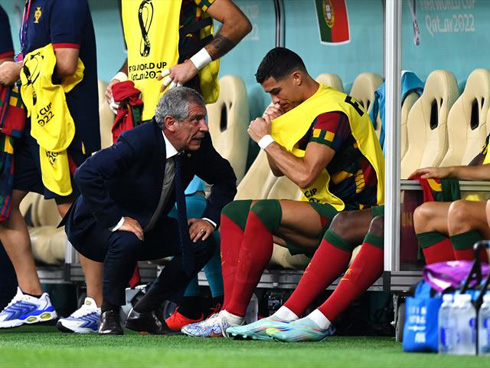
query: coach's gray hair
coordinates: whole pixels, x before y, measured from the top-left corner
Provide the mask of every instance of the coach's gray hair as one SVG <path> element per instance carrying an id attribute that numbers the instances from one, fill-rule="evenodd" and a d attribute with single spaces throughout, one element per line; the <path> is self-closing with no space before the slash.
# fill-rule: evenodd
<path id="1" fill-rule="evenodd" d="M 186 87 L 174 87 L 164 94 L 161 98 L 157 106 L 155 114 L 155 119 L 159 127 L 163 130 L 165 129 L 164 117 L 170 116 L 179 121 L 185 120 L 189 115 L 189 104 L 196 104 L 202 107 L 206 107 L 201 95 L 193 89 Z"/>

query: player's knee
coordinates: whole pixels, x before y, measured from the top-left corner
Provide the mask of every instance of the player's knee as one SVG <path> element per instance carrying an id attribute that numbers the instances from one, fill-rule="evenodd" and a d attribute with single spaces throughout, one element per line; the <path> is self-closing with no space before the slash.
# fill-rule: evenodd
<path id="1" fill-rule="evenodd" d="M 222 215 L 228 216 L 229 217 L 233 217 L 233 215 L 244 210 L 248 210 L 251 201 L 247 200 L 246 201 L 242 200 L 237 200 L 229 203 L 223 207 L 222 211 Z"/>
<path id="2" fill-rule="evenodd" d="M 261 221 L 267 228 L 269 230 L 274 232 L 278 229 L 281 222 L 282 216 L 282 209 L 279 200 L 260 200 L 252 205 L 251 210 Z"/>
<path id="3" fill-rule="evenodd" d="M 348 212 L 340 212 L 334 217 L 330 225 L 329 229 L 339 236 L 345 239 L 349 238 L 350 230 L 352 230 L 353 224 L 354 226 L 352 213 Z"/>
<path id="4" fill-rule="evenodd" d="M 453 202 L 450 204 L 448 214 L 449 221 L 464 222 L 465 222 L 469 221 L 471 216 L 468 216 L 468 215 L 470 211 L 470 204 L 466 201 L 462 200 L 458 200 Z"/>
<path id="5" fill-rule="evenodd" d="M 467 231 L 475 226 L 478 220 L 476 217 L 471 215 L 472 211 L 472 205 L 470 202 L 462 200 L 457 200 L 452 203 L 449 207 L 448 216 L 448 223 L 450 232 L 458 232 Z"/>
<path id="6" fill-rule="evenodd" d="M 384 234 L 384 216 L 378 216 L 374 218 L 373 218 L 370 224 L 369 233 L 375 235 L 382 237 Z"/>
<path id="7" fill-rule="evenodd" d="M 434 214 L 431 207 L 429 203 L 424 203 L 415 209 L 413 216 L 414 222 L 414 226 L 416 233 L 421 233 L 431 231 L 430 225 L 430 221 Z"/>
<path id="8" fill-rule="evenodd" d="M 221 216 L 227 218 L 239 226 L 243 229 L 245 228 L 246 220 L 252 201 L 250 200 L 239 200 L 228 203 L 222 210 Z"/>

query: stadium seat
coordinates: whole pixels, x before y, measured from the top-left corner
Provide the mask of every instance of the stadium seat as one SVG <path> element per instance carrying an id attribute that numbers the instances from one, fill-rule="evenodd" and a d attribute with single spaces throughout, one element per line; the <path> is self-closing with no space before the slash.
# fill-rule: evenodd
<path id="1" fill-rule="evenodd" d="M 405 98 L 402 103 L 401 110 L 401 140 L 400 157 L 403 158 L 408 148 L 408 135 L 407 126 L 408 116 L 411 109 L 420 96 L 415 91 L 411 91 Z"/>
<path id="2" fill-rule="evenodd" d="M 441 163 L 442 166 L 467 165 L 479 152 L 484 143 L 488 132 L 487 121 L 490 99 L 490 70 L 486 69 L 476 69 L 468 77 L 464 91 L 454 104 L 450 110 L 447 123 L 448 135 L 448 150 Z"/>
<path id="3" fill-rule="evenodd" d="M 46 200 L 40 195 L 36 193 L 29 193 L 24 199 L 21 204 L 20 209 L 29 225 L 29 232 L 31 239 L 33 255 L 35 260 L 44 264 L 51 265 L 59 265 L 63 264 L 65 257 L 65 253 L 66 237 L 63 229 L 57 229 L 57 226 L 61 219 L 58 213 L 54 200 Z"/>
<path id="4" fill-rule="evenodd" d="M 422 96 L 415 102 L 408 115 L 407 128 L 407 141 L 408 145 L 406 153 L 403 158 L 401 164 L 401 178 L 406 179 L 418 168 L 429 166 L 438 166 L 441 162 L 447 150 L 447 120 L 449 111 L 458 97 L 459 92 L 455 77 L 452 72 L 440 70 L 436 70 L 429 75 Z"/>
<path id="5" fill-rule="evenodd" d="M 260 151 L 253 163 L 241 181 L 237 188 L 237 194 L 234 199 L 263 199 L 267 198 L 270 191 L 277 179 L 272 173 L 269 167 L 266 154 L 264 151 Z"/>
<path id="6" fill-rule="evenodd" d="M 375 73 L 366 72 L 358 75 L 354 81 L 351 90 L 349 94 L 361 103 L 365 110 L 369 113 L 372 107 L 372 103 L 374 99 L 374 93 L 383 82 L 383 78 L 379 75 Z"/>
<path id="7" fill-rule="evenodd" d="M 383 78 L 379 75 L 375 73 L 367 73 L 362 73 L 357 76 L 353 83 L 350 94 L 353 97 L 361 104 L 368 113 L 372 110 L 372 104 L 374 100 L 374 95 L 376 91 L 383 82 Z M 381 130 L 381 120 L 378 115 L 376 122 L 375 130 L 378 137 L 379 138 Z"/>
<path id="8" fill-rule="evenodd" d="M 316 77 L 316 81 L 323 84 L 323 85 L 331 87 L 341 92 L 344 92 L 344 89 L 342 81 L 338 75 L 336 74 L 326 73 L 322 73 L 324 74 L 321 74 Z"/>
<path id="9" fill-rule="evenodd" d="M 249 137 L 247 133 L 247 128 L 250 122 L 249 113 L 249 107 L 247 93 L 245 85 L 242 79 L 236 76 L 228 75 L 220 78 L 220 94 L 218 99 L 215 103 L 207 105 L 208 115 L 208 123 L 210 132 L 215 148 L 223 157 L 227 158 L 234 170 L 239 183 L 243 177 L 245 172 L 249 142 Z"/>

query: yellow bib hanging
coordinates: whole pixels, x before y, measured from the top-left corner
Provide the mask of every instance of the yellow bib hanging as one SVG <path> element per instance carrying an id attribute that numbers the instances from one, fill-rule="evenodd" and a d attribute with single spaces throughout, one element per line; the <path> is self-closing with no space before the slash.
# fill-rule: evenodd
<path id="1" fill-rule="evenodd" d="M 159 100 L 163 94 L 159 91 L 163 82 L 156 79 L 164 69 L 177 65 L 179 57 L 179 25 L 182 0 L 161 1 L 149 0 L 122 0 L 122 15 L 125 38 L 128 52 L 128 78 L 135 83 L 135 87 L 141 91 L 141 95 L 144 105 L 142 120 L 148 120 L 153 117 Z M 219 94 L 219 87 L 217 77 L 219 66 L 219 60 L 216 60 L 201 70 L 200 75 L 202 93 L 206 103 L 216 102 Z M 212 33 L 213 29 L 212 25 L 199 30 L 202 38 Z"/>
<path id="2" fill-rule="evenodd" d="M 272 121 L 271 134 L 276 142 L 297 157 L 305 157 L 305 151 L 298 148 L 297 144 L 301 138 L 305 136 L 315 118 L 320 114 L 335 111 L 344 112 L 348 118 L 353 137 L 357 142 L 359 149 L 373 167 L 376 173 L 378 181 L 377 188 L 377 204 L 384 204 L 384 159 L 379 142 L 367 113 L 361 109 L 356 101 L 347 95 L 320 84 L 319 88 L 315 94 L 295 108 Z M 316 181 L 308 188 L 302 189 L 303 195 L 302 200 L 323 203 L 328 203 L 340 211 L 345 208 L 345 203 L 329 191 L 330 176 L 327 170 L 323 169 Z"/>
<path id="3" fill-rule="evenodd" d="M 31 133 L 41 146 L 50 151 L 59 152 L 68 148 L 75 134 L 75 125 L 67 106 L 65 94 L 71 91 L 83 78 L 84 65 L 79 58 L 75 75 L 63 79 L 60 85 L 53 84 L 52 79 L 56 64 L 56 57 L 51 43 L 44 47 L 36 50 L 26 55 L 20 77 L 22 82 L 21 93 L 28 115 L 31 119 Z"/>
<path id="4" fill-rule="evenodd" d="M 220 63 L 220 59 L 216 59 L 206 66 L 199 71 L 200 85 L 202 95 L 205 103 L 210 104 L 216 102 L 219 96 L 220 90 L 218 78 L 219 69 Z M 200 38 L 202 39 L 210 35 L 213 35 L 213 24 L 212 24 L 200 30 Z"/>
<path id="5" fill-rule="evenodd" d="M 22 98 L 26 108 L 27 114 L 31 119 L 31 134 L 36 140 L 40 147 L 40 158 L 43 184 L 51 191 L 59 195 L 65 196 L 71 194 L 72 190 L 68 160 L 66 150 L 71 143 L 75 134 L 75 124 L 67 106 L 65 94 L 71 91 L 83 78 L 84 64 L 78 59 L 77 69 L 74 75 L 63 79 L 60 85 L 53 84 L 52 79 L 56 64 L 56 58 L 52 44 L 43 47 L 26 55 L 20 77 L 22 82 L 21 91 Z"/>

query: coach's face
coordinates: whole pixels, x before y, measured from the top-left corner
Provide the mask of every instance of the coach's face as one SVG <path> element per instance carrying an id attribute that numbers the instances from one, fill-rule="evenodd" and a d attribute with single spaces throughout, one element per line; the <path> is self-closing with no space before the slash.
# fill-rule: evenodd
<path id="1" fill-rule="evenodd" d="M 197 104 L 189 104 L 189 114 L 187 118 L 181 121 L 175 121 L 171 128 L 173 138 L 172 143 L 177 150 L 189 150 L 194 151 L 199 149 L 201 145 L 201 141 L 204 137 L 205 132 L 209 131 L 206 121 L 206 108 Z"/>
<path id="2" fill-rule="evenodd" d="M 294 72 L 289 75 L 279 80 L 277 80 L 273 77 L 268 78 L 261 84 L 265 92 L 270 94 L 274 104 L 278 104 L 284 112 L 291 110 L 303 102 L 302 95 L 299 89 L 302 84 L 302 76 L 300 72 Z"/>

